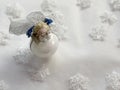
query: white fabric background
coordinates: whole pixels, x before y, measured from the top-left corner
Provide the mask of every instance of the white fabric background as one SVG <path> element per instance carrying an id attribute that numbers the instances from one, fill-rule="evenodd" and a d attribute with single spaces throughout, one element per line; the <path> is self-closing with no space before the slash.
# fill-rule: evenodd
<path id="1" fill-rule="evenodd" d="M 5 80 L 8 85 L 10 86 L 9 90 L 68 90 L 67 81 L 68 80 L 70 76 L 72 76 L 77 73 L 80 73 L 89 78 L 90 78 L 90 85 L 89 90 L 105 90 L 105 81 L 104 77 L 106 73 L 106 72 L 110 72 L 114 70 L 120 72 L 120 57 L 119 52 L 120 54 L 120 50 L 118 47 L 117 49 L 118 42 L 117 40 L 120 36 L 119 37 L 120 30 L 119 32 L 120 22 L 120 16 L 119 18 L 120 13 L 118 12 L 113 13 L 118 17 L 118 21 L 115 25 L 108 27 L 106 40 L 103 42 L 97 42 L 92 40 L 88 35 L 92 27 L 97 26 L 95 25 L 100 25 L 99 14 L 103 13 L 106 10 L 110 11 L 110 9 L 107 0 L 91 0 L 93 5 L 89 8 L 85 10 L 79 10 L 79 9 L 76 5 L 76 1 L 74 0 L 57 0 L 57 4 L 65 16 L 66 25 L 68 26 L 69 39 L 61 42 L 57 51 L 53 58 L 51 60 L 48 67 L 50 68 L 51 74 L 44 82 L 32 82 L 27 75 L 23 66 L 18 65 L 8 57 L 14 55 L 16 52 L 16 48 L 22 47 L 24 46 L 28 46 L 29 41 L 27 37 L 25 35 L 19 36 L 12 36 L 12 38 L 9 42 L 7 46 L 0 46 L 0 80 Z M 4 15 L 4 10 L 7 3 L 16 1 L 20 3 L 25 9 L 29 14 L 32 11 L 39 10 L 40 6 L 41 0 L 0 0 L 0 31 L 8 33 L 9 25 L 10 24 L 9 20 L 5 14 Z"/>

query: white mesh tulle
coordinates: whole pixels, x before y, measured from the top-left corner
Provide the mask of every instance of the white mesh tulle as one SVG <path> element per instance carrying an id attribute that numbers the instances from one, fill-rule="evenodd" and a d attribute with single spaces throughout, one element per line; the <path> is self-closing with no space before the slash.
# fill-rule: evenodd
<path id="1" fill-rule="evenodd" d="M 0 46 L 4 46 L 7 45 L 10 38 L 10 36 L 2 32 L 0 32 Z"/>
<path id="2" fill-rule="evenodd" d="M 18 48 L 16 55 L 14 56 L 13 57 L 16 62 L 16 63 L 20 64 L 24 64 L 28 63 L 29 59 L 30 61 L 32 56 L 33 56 L 30 50 L 31 49 L 25 48 Z"/>

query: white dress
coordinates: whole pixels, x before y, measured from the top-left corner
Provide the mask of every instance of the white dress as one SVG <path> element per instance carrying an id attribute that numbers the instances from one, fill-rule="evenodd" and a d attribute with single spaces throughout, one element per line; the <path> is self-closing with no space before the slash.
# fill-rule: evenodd
<path id="1" fill-rule="evenodd" d="M 49 39 L 44 41 L 45 42 L 39 42 L 41 43 L 37 44 L 33 41 L 31 41 L 30 48 L 33 53 L 38 57 L 43 58 L 48 58 L 52 56 L 56 51 L 58 47 L 59 40 L 58 40 L 57 36 L 51 33 L 49 35 Z"/>

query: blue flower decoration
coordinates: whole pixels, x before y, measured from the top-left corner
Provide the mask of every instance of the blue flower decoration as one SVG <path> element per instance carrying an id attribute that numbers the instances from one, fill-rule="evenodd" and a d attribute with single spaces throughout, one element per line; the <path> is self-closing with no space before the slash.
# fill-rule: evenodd
<path id="1" fill-rule="evenodd" d="M 29 37 L 27 38 L 31 37 L 31 35 L 34 27 L 33 25 L 26 33 L 26 35 Z"/>
<path id="2" fill-rule="evenodd" d="M 46 25 L 49 25 L 54 21 L 51 19 L 45 18 L 44 22 L 48 24 Z"/>

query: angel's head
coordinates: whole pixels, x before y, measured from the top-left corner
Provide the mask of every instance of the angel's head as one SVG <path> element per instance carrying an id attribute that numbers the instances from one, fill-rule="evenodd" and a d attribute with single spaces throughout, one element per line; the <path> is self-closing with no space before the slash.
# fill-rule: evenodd
<path id="1" fill-rule="evenodd" d="M 38 42 L 42 41 L 42 39 L 43 39 L 49 34 L 50 28 L 46 23 L 42 22 L 40 23 L 39 23 L 34 26 L 32 36 L 31 36 L 33 40 L 37 43 L 40 43 Z"/>
<path id="2" fill-rule="evenodd" d="M 50 26 L 49 26 L 53 21 L 51 19 L 45 18 L 45 20 L 31 27 L 26 33 L 28 37 L 32 37 L 32 40 L 36 42 L 36 43 L 40 43 L 39 42 L 44 40 L 48 35 L 50 30 Z"/>

